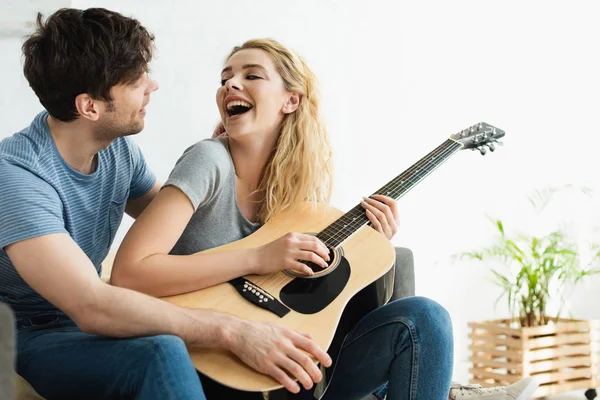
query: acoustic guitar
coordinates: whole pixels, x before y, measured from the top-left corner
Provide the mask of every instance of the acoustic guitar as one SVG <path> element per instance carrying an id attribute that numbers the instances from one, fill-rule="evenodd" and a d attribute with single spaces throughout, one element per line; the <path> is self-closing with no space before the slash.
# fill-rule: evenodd
<path id="1" fill-rule="evenodd" d="M 335 363 L 344 338 L 358 320 L 390 299 L 393 287 L 395 252 L 389 240 L 368 226 L 369 221 L 360 203 L 346 213 L 327 205 L 307 202 L 275 216 L 254 233 L 244 239 L 204 251 L 208 253 L 256 247 L 266 244 L 290 232 L 314 233 L 330 250 L 330 264 L 326 269 L 305 261 L 316 273 L 310 277 L 288 270 L 266 275 L 249 275 L 201 290 L 163 298 L 168 301 L 184 307 L 209 309 L 237 316 L 248 320 L 276 322 L 297 331 L 310 333 L 315 342 L 328 351 L 334 364 L 325 370 L 323 381 L 318 386 L 314 395 L 319 398 L 324 392 L 335 368 Z M 489 148 L 492 152 L 506 132 L 482 122 L 453 135 L 413 165 L 374 193 L 398 199 L 458 151 L 462 149 L 479 150 L 483 156 Z M 268 392 L 283 388 L 277 381 L 252 369 L 227 350 L 190 347 L 189 352 L 194 365 L 201 373 L 226 386 L 243 391 Z"/>

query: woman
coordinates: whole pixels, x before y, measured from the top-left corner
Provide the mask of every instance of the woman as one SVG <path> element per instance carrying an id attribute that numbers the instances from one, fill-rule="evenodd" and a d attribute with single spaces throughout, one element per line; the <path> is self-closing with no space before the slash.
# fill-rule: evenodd
<path id="1" fill-rule="evenodd" d="M 136 221 L 124 240 L 116 258 L 112 277 L 113 283 L 157 296 L 172 295 L 205 288 L 246 274 L 267 274 L 282 269 L 292 269 L 304 274 L 313 274 L 312 270 L 297 260 L 307 260 L 327 267 L 328 251 L 322 242 L 310 235 L 291 233 L 258 248 L 207 254 L 197 252 L 241 239 L 250 234 L 279 212 L 307 200 L 325 202 L 329 200 L 332 182 L 331 151 L 328 137 L 319 115 L 319 100 L 314 75 L 302 59 L 274 40 L 251 40 L 233 50 L 227 59 L 216 98 L 226 135 L 196 143 L 184 152 L 158 196 Z M 346 338 L 333 380 L 324 398 L 360 399 L 387 384 L 387 399 L 392 400 L 421 398 L 429 400 L 444 400 L 448 398 L 453 358 L 452 330 L 449 316 L 443 308 L 431 300 L 416 297 L 392 302 L 363 318 Z M 384 196 L 374 196 L 362 202 L 372 227 L 390 239 L 396 233 L 399 219 L 396 201 Z M 308 390 L 321 376 L 285 359 L 277 367 L 295 377 Z M 299 389 L 285 374 L 270 374 L 292 392 Z M 363 361 L 364 354 L 369 354 L 373 362 Z"/>

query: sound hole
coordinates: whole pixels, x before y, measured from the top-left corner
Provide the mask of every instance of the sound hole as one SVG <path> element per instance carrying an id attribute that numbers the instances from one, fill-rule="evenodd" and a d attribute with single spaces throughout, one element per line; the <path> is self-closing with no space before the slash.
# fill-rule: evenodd
<path id="1" fill-rule="evenodd" d="M 328 263 L 328 267 L 324 268 L 312 262 L 303 260 L 303 263 L 311 268 L 315 274 L 318 274 L 328 270 L 331 268 L 335 268 L 336 265 L 338 261 L 337 259 L 338 255 L 335 248 L 329 248 L 329 256 L 330 260 Z"/>
<path id="2" fill-rule="evenodd" d="M 332 302 L 342 291 L 345 287 L 349 279 L 351 272 L 350 265 L 345 257 L 339 256 L 339 263 L 335 269 L 326 275 L 312 279 L 296 278 L 281 289 L 279 299 L 287 306 L 297 312 L 304 314 L 313 314 L 319 312 Z"/>
<path id="3" fill-rule="evenodd" d="M 314 274 L 310 276 L 308 276 L 295 270 L 288 269 L 282 271 L 287 275 L 292 277 L 296 277 L 306 279 L 316 279 L 322 277 L 331 273 L 336 269 L 342 259 L 343 253 L 341 246 L 340 248 L 329 248 L 329 256 L 330 260 L 328 263 L 328 267 L 324 268 L 312 262 L 304 260 L 300 260 L 300 262 L 308 266 L 313 270 Z"/>

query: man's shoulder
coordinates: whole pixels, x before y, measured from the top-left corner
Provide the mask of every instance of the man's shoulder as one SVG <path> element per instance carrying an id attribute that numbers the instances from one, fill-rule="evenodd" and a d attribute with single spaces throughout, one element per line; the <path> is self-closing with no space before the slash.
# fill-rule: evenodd
<path id="1" fill-rule="evenodd" d="M 47 135 L 43 134 L 37 125 L 39 115 L 31 125 L 12 135 L 0 141 L 0 163 L 13 165 L 34 171 L 38 169 L 42 159 L 48 156 L 50 151 L 49 147 L 51 144 Z"/>

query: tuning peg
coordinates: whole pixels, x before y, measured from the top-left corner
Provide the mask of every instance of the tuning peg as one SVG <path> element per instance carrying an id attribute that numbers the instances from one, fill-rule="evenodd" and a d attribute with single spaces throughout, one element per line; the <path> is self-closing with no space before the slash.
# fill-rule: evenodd
<path id="1" fill-rule="evenodd" d="M 496 147 L 494 143 L 492 142 L 491 142 L 487 144 L 487 146 L 491 152 L 495 151 Z"/>
<path id="2" fill-rule="evenodd" d="M 480 146 L 476 148 L 480 151 L 481 155 L 485 155 L 487 152 L 487 150 L 485 146 Z"/>

